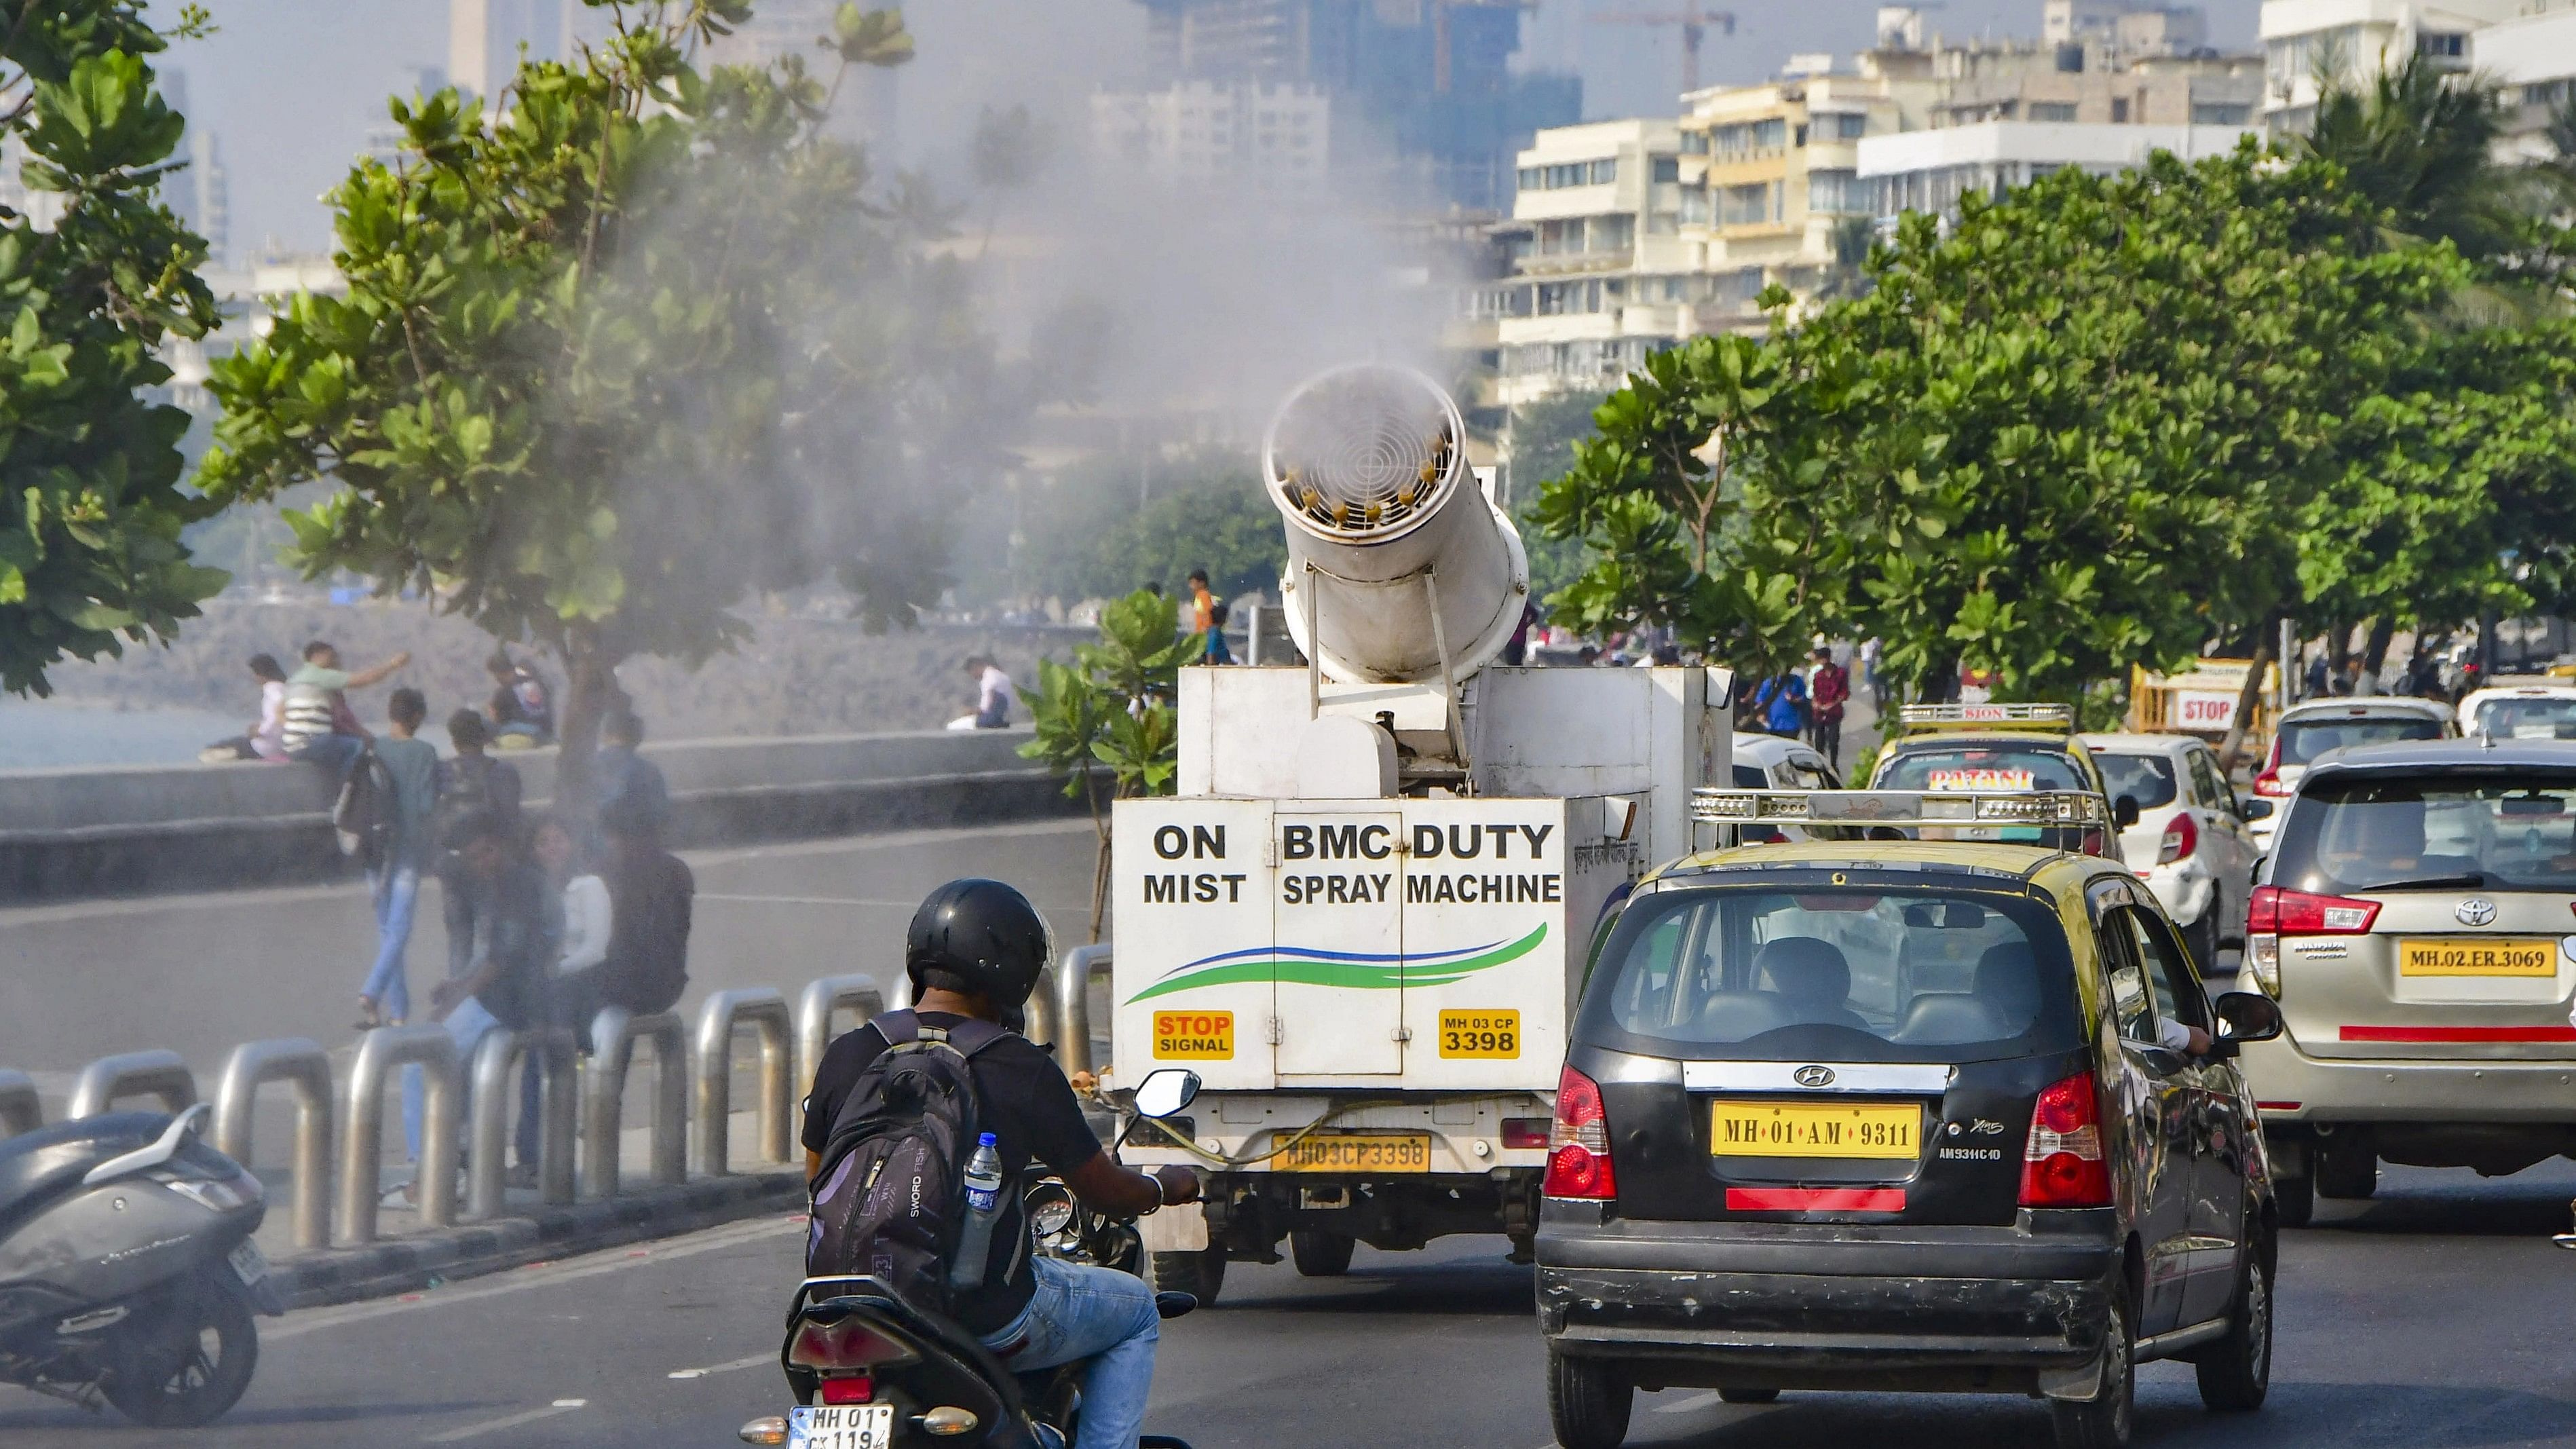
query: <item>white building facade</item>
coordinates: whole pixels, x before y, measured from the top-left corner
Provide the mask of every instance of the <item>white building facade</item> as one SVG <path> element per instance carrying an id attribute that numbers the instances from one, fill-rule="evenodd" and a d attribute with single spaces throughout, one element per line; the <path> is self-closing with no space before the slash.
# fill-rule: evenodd
<path id="1" fill-rule="evenodd" d="M 2533 8 L 2530 0 L 2268 0 L 2259 13 L 2265 69 L 2263 119 L 2272 134 L 2302 133 L 2312 124 L 2322 78 L 2338 77 L 2350 83 L 2363 83 L 2418 52 L 2445 68 L 2465 71 L 2472 67 L 2476 33 Z"/>
<path id="2" fill-rule="evenodd" d="M 1331 162 L 1332 119 L 1330 98 L 1321 88 L 1283 83 L 1185 81 L 1151 91 L 1096 91 L 1091 98 L 1092 141 L 1096 152 L 1167 181 L 1196 186 L 1215 185 L 1286 194 L 1312 193 L 1326 182 Z"/>
<path id="3" fill-rule="evenodd" d="M 2143 165 L 2155 151 L 2168 151 L 2188 161 L 2228 153 L 2246 136 L 2259 134 L 2254 126 L 2186 125 L 2126 125 L 2014 121 L 1993 122 L 1864 138 L 1858 145 L 1858 173 L 1871 192 L 1873 213 L 1887 226 L 1905 211 L 1953 214 L 1961 195 L 1974 190 L 1990 196 L 2069 167 L 2104 176 Z"/>

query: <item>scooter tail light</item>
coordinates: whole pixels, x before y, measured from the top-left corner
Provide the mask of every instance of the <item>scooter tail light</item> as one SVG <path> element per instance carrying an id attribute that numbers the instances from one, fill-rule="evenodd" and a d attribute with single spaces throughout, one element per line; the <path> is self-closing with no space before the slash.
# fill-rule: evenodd
<path id="1" fill-rule="evenodd" d="M 2096 1078 L 2087 1070 L 2049 1085 L 2038 1097 L 2026 1143 L 2019 1198 L 2020 1206 L 2053 1208 L 2109 1206 L 2114 1198 L 2102 1141 L 2101 1119 Z"/>
<path id="2" fill-rule="evenodd" d="M 1550 1153 L 1543 1184 L 1544 1195 L 1572 1199 L 1607 1200 L 1616 1197 L 1615 1173 L 1610 1155 L 1605 1105 L 1598 1084 L 1569 1065 L 1562 1070 L 1549 1146 Z"/>
<path id="3" fill-rule="evenodd" d="M 867 1404 L 873 1401 L 873 1379 L 866 1372 L 854 1375 L 832 1376 L 820 1379 L 819 1392 L 823 1403 L 827 1405 L 850 1405 Z"/>
<path id="4" fill-rule="evenodd" d="M 787 1353 L 788 1366 L 828 1375 L 859 1374 L 880 1365 L 910 1361 L 917 1356 L 909 1346 L 882 1332 L 864 1318 L 853 1316 L 831 1321 L 807 1320 L 799 1323 Z"/>

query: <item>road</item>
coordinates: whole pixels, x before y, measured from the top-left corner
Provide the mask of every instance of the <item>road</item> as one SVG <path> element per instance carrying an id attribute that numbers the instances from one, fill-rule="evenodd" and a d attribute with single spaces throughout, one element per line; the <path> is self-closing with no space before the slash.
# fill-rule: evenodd
<path id="1" fill-rule="evenodd" d="M 774 1363 L 779 1307 L 795 1273 L 799 1238 L 789 1221 L 771 1219 L 431 1291 L 414 1299 L 313 1310 L 270 1322 L 260 1374 L 240 1408 L 213 1431 L 143 1432 L 14 1390 L 0 1389 L 0 1437 L 14 1449 L 80 1449 L 99 1444 L 255 1449 L 425 1444 L 500 1449 L 609 1445 L 677 1449 L 730 1444 L 741 1421 L 782 1405 Z M 2447 1449 L 2576 1443 L 2576 1389 L 2564 1324 L 2576 1260 L 2545 1242 L 2562 1227 L 2576 1171 L 2560 1164 L 2491 1183 L 2465 1173 L 2386 1169 L 2377 1202 L 2321 1205 L 2319 1226 L 2286 1236 L 2274 1394 L 2261 1414 L 2220 1420 L 2201 1412 L 2187 1367 L 2151 1365 L 2141 1377 L 2141 1445 Z M 1233 1266 L 1222 1305 L 1167 1326 L 1149 1428 L 1188 1437 L 1199 1449 L 1443 1445 L 1538 1449 L 1550 1441 L 1527 1271 L 1503 1264 L 1499 1240 L 1455 1239 L 1416 1255 L 1361 1252 L 1346 1280 L 1301 1281 L 1289 1267 Z M 2037 1447 L 2048 1442 L 2045 1412 L 2019 1398 L 1787 1395 L 1773 1407 L 1726 1407 L 1702 1391 L 1642 1396 L 1630 1443 L 1724 1449 L 1840 1449 L 1901 1434 L 1910 1446 Z"/>

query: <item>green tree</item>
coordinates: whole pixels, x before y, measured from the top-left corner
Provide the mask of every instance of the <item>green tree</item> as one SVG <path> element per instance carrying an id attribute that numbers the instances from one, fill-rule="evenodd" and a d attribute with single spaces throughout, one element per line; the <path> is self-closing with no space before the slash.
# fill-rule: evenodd
<path id="1" fill-rule="evenodd" d="M 1533 596 L 1544 601 L 1579 577 L 1586 562 L 1581 539 L 1550 537 L 1537 518 L 1539 499 L 1546 485 L 1573 469 L 1576 446 L 1598 435 L 1592 416 L 1605 394 L 1575 389 L 1522 405 L 1511 412 L 1508 437 L 1514 515 L 1529 562 Z"/>
<path id="2" fill-rule="evenodd" d="M 190 563 L 180 532 L 213 508 L 180 488 L 187 414 L 150 396 L 172 376 L 155 352 L 166 336 L 199 337 L 217 322 L 213 300 L 196 274 L 206 248 L 156 198 L 184 123 L 163 101 L 144 57 L 163 50 L 167 37 L 144 20 L 142 5 L 113 0 L 0 0 L 0 154 L 23 148 L 22 178 L 48 218 L 0 208 L 0 477 L 8 484 L 0 521 L 0 690 L 48 694 L 47 669 L 64 659 L 121 654 L 125 643 L 165 640 L 227 581 L 224 572 Z M 204 13 L 190 5 L 170 35 L 204 33 Z"/>
<path id="3" fill-rule="evenodd" d="M 2447 71 L 2419 51 L 2357 85 L 2340 72 L 2323 79 L 2311 129 L 2296 142 L 2299 155 L 2339 166 L 2347 184 L 2387 214 L 2389 226 L 2411 239 L 2447 241 L 2472 260 L 2492 259 L 2515 245 L 2521 231 L 2523 191 L 2514 169 L 2494 160 L 2494 145 L 2502 131 L 2505 110 L 2498 85 L 2490 78 Z"/>
<path id="4" fill-rule="evenodd" d="M 1025 562 L 1018 585 L 1029 592 L 1069 600 L 1120 596 L 1151 582 L 1176 595 L 1190 570 L 1204 567 L 1219 598 L 1275 589 L 1287 559 L 1282 522 L 1247 461 L 1227 453 L 1154 464 L 1155 494 L 1140 506 L 1137 463 L 1110 459 L 1064 476 L 1045 494 L 1024 497 L 1020 531 Z"/>
<path id="5" fill-rule="evenodd" d="M 385 592 L 418 586 L 504 640 L 536 639 L 565 662 L 567 791 L 578 800 L 616 664 L 641 652 L 701 660 L 745 635 L 732 608 L 749 594 L 838 578 L 875 626 L 906 622 L 943 587 L 950 502 L 1000 469 L 990 409 L 991 350 L 973 326 L 965 276 L 922 246 L 951 219 L 908 180 L 879 192 L 858 149 L 829 134 L 826 89 L 795 57 L 769 69 L 696 66 L 698 49 L 750 15 L 749 0 L 585 4 L 613 10 L 615 34 L 575 63 L 524 65 L 494 114 L 450 90 L 391 109 L 406 138 L 401 159 L 363 161 L 331 196 L 347 298 L 298 297 L 269 335 L 218 365 L 211 385 L 227 409 L 200 480 L 216 499 L 261 499 L 311 479 L 338 485 L 323 505 L 290 515 L 302 569 L 361 573 Z M 899 64 L 912 53 L 897 16 L 843 5 L 828 45 L 838 66 Z"/>
<path id="6" fill-rule="evenodd" d="M 1019 752 L 1067 775 L 1066 793 L 1088 805 L 1097 839 L 1090 935 L 1097 942 L 1105 916 L 1112 844 L 1110 804 L 1113 800 L 1172 793 L 1177 771 L 1177 722 L 1174 701 L 1179 667 L 1191 656 L 1195 639 L 1177 636 L 1177 600 L 1140 589 L 1103 609 L 1099 643 L 1078 645 L 1073 666 L 1041 658 L 1037 682 L 1025 693 L 1036 735 Z"/>

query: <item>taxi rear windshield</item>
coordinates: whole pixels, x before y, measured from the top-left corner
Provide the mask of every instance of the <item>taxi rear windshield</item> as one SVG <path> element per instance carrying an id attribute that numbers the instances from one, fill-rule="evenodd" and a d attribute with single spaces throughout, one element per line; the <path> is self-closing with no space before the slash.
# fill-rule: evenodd
<path id="1" fill-rule="evenodd" d="M 1966 1061 L 2068 1050 L 2080 1040 L 2068 954 L 2053 910 L 2028 896 L 1919 887 L 1891 890 L 1823 886 L 1798 890 L 1720 889 L 1662 893 L 1631 906 L 1611 935 L 1581 1009 L 1584 1039 L 1630 1050 L 1669 1055 L 1763 1060 Z"/>
<path id="2" fill-rule="evenodd" d="M 2093 787 L 2072 758 L 2060 751 L 2028 747 L 1978 745 L 1904 749 L 1892 760 L 1874 786 L 1880 789 L 1957 792 L 2090 791 Z"/>
<path id="3" fill-rule="evenodd" d="M 2576 893 L 2576 770 L 2500 770 L 2397 776 L 2374 774 L 2336 777 L 2304 786 L 2280 833 L 2274 881 L 2293 889 L 2326 894 L 2412 889 L 2538 890 Z"/>

